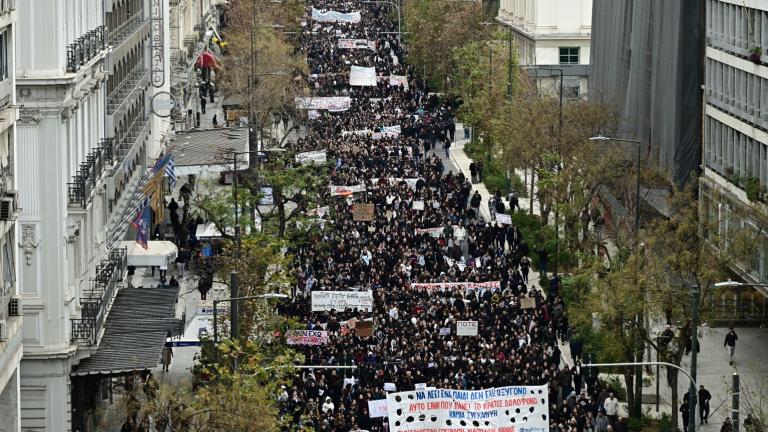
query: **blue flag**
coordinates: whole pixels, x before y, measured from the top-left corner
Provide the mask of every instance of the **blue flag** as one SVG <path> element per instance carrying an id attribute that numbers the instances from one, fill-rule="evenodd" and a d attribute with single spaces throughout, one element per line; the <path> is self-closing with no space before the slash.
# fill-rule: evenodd
<path id="1" fill-rule="evenodd" d="M 137 210 L 137 213 L 131 225 L 136 229 L 136 242 L 138 243 L 146 250 L 148 249 L 149 233 L 150 220 L 149 201 L 148 199 L 144 199 Z"/>

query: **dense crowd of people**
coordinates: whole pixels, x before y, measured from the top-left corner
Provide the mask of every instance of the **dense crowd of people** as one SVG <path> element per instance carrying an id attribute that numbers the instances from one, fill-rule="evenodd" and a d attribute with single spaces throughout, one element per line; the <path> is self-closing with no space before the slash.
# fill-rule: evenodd
<path id="1" fill-rule="evenodd" d="M 295 345 L 310 366 L 356 366 L 352 369 L 330 368 L 304 369 L 290 385 L 281 389 L 278 400 L 286 431 L 301 427 L 325 432 L 388 431 L 387 418 L 371 418 L 367 401 L 384 399 L 388 390 L 413 390 L 416 385 L 469 390 L 511 385 L 549 385 L 550 421 L 553 431 L 591 431 L 626 430 L 615 396 L 598 387 L 580 366 L 577 349 L 572 353 L 577 363 L 570 367 L 562 362 L 559 343 L 568 340 L 568 323 L 562 300 L 552 290 L 547 297 L 529 279 L 528 245 L 514 225 L 500 225 L 481 217 L 479 197 L 464 174 L 447 169 L 437 149 L 448 149 L 454 138 L 453 103 L 430 94 L 405 61 L 406 47 L 398 43 L 394 25 L 387 17 L 387 5 L 329 0 L 309 0 L 299 47 L 308 55 L 314 96 L 350 96 L 351 108 L 340 112 L 320 111 L 312 121 L 307 135 L 293 144 L 297 152 L 326 150 L 332 184 L 358 190 L 332 197 L 333 224 L 315 239 L 317 247 L 297 251 L 297 300 L 281 308 L 281 312 L 298 317 L 308 329 L 328 332 L 328 342 L 320 345 Z M 344 308 L 312 311 L 312 291 L 373 291 L 373 308 Z M 311 20 L 311 8 L 344 12 L 361 11 L 361 23 L 321 23 Z M 350 86 L 350 66 L 375 67 L 379 78 L 376 86 Z M 457 321 L 478 321 L 478 336 L 458 336 L 456 330 Z M 362 203 L 375 205 L 372 221 L 355 221 L 354 208 Z M 370 48 L 340 49 L 338 38 L 366 39 Z M 391 85 L 388 75 L 405 75 L 407 84 Z M 501 198 L 493 211 L 505 212 Z M 363 332 L 361 322 L 374 323 Z M 387 127 L 400 127 L 387 134 Z"/>

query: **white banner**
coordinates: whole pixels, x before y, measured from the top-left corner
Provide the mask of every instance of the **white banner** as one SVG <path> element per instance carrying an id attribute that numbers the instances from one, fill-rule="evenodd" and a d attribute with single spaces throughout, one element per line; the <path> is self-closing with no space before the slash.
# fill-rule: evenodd
<path id="1" fill-rule="evenodd" d="M 327 331 L 305 330 L 290 330 L 286 332 L 286 343 L 289 345 L 321 345 L 328 342 L 328 335 Z"/>
<path id="2" fill-rule="evenodd" d="M 329 206 L 324 206 L 322 207 L 318 207 L 314 209 L 311 209 L 307 211 L 307 216 L 316 216 L 321 219 L 325 217 L 329 212 Z"/>
<path id="3" fill-rule="evenodd" d="M 478 336 L 478 321 L 457 321 L 456 332 L 456 336 Z"/>
<path id="4" fill-rule="evenodd" d="M 475 391 L 439 389 L 429 390 L 417 390 L 387 394 L 389 427 L 391 432 L 461 431 L 466 430 L 489 432 L 549 432 L 548 386 L 510 386 Z"/>
<path id="5" fill-rule="evenodd" d="M 313 151 L 300 153 L 296 154 L 295 158 L 297 162 L 304 164 L 317 163 L 326 163 L 326 150 L 322 150 L 320 151 Z"/>
<path id="6" fill-rule="evenodd" d="M 369 41 L 366 39 L 339 39 L 338 44 L 338 49 L 375 49 L 375 41 Z"/>
<path id="7" fill-rule="evenodd" d="M 410 189 L 415 189 L 419 178 L 394 178 L 391 177 L 387 178 L 371 178 L 371 184 L 376 185 L 382 180 L 385 180 L 389 185 L 396 184 L 402 182 L 406 183 Z M 436 236 L 439 237 L 439 234 Z"/>
<path id="8" fill-rule="evenodd" d="M 327 11 L 315 9 L 313 6 L 312 11 L 312 19 L 319 22 L 335 22 L 358 23 L 361 21 L 361 15 L 359 11 L 357 12 L 344 13 L 336 11 L 331 10 Z"/>
<path id="9" fill-rule="evenodd" d="M 448 289 L 462 288 L 466 290 L 473 289 L 479 289 L 483 288 L 488 289 L 500 289 L 500 281 L 491 281 L 487 282 L 458 282 L 436 283 L 410 283 L 410 289 L 422 289 L 429 292 L 437 290 L 444 291 Z"/>
<path id="10" fill-rule="evenodd" d="M 403 85 L 406 90 L 410 89 L 409 88 L 408 80 L 407 76 L 403 75 L 390 75 L 389 78 L 389 85 L 392 86 L 399 86 Z"/>
<path id="11" fill-rule="evenodd" d="M 387 399 L 382 399 L 378 400 L 368 400 L 369 417 L 374 418 L 387 417 L 388 413 L 387 406 Z"/>
<path id="12" fill-rule="evenodd" d="M 360 184 L 358 185 L 346 186 L 330 185 L 330 192 L 332 196 L 346 196 L 350 195 L 354 193 L 365 192 L 366 188 L 365 184 Z"/>
<path id="13" fill-rule="evenodd" d="M 500 213 L 496 213 L 496 221 L 498 224 L 511 225 L 512 223 L 511 216 L 507 214 Z"/>
<path id="14" fill-rule="evenodd" d="M 313 110 L 326 110 L 334 112 L 348 110 L 351 106 L 351 97 L 297 97 L 295 99 L 296 109 Z"/>
<path id="15" fill-rule="evenodd" d="M 400 135 L 401 133 L 401 128 L 400 124 L 395 126 L 385 126 L 381 128 L 381 133 L 383 137 L 396 137 Z"/>
<path id="16" fill-rule="evenodd" d="M 376 71 L 375 67 L 362 67 L 352 65 L 350 71 L 349 85 L 354 86 L 377 86 L 377 80 Z"/>
<path id="17" fill-rule="evenodd" d="M 312 311 L 328 311 L 334 309 L 341 312 L 347 308 L 356 308 L 360 310 L 366 309 L 369 311 L 373 311 L 373 295 L 372 291 L 313 291 L 311 301 Z"/>

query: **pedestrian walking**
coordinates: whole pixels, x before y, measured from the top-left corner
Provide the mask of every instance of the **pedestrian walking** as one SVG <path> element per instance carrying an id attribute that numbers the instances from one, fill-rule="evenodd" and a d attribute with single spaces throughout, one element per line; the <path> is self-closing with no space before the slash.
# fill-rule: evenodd
<path id="1" fill-rule="evenodd" d="M 509 205 L 509 209 L 510 213 L 513 213 L 520 209 L 519 202 L 519 200 L 517 196 L 517 194 L 514 190 L 509 193 L 508 197 Z"/>
<path id="2" fill-rule="evenodd" d="M 728 416 L 723 423 L 721 427 L 720 432 L 733 432 L 733 424 L 730 418 Z"/>
<path id="3" fill-rule="evenodd" d="M 526 284 L 529 280 L 530 262 L 529 258 L 527 256 L 523 256 L 521 259 L 520 264 L 521 271 L 523 279 Z"/>
<path id="4" fill-rule="evenodd" d="M 709 391 L 705 389 L 703 385 L 700 385 L 698 392 L 699 404 L 699 410 L 701 421 L 701 423 L 708 423 L 708 418 L 710 411 L 710 401 L 712 396 Z"/>
<path id="5" fill-rule="evenodd" d="M 445 140 L 443 144 L 443 146 L 445 153 L 445 157 L 447 158 L 451 157 L 450 156 L 449 150 L 451 146 L 451 142 L 449 140 Z"/>
<path id="6" fill-rule="evenodd" d="M 206 113 L 206 107 L 207 101 L 204 95 L 201 94 L 200 99 L 201 112 L 204 114 Z"/>
<path id="7" fill-rule="evenodd" d="M 212 119 L 212 123 L 214 128 L 218 127 L 218 121 L 217 116 L 218 115 L 214 114 Z"/>
<path id="8" fill-rule="evenodd" d="M 608 397 L 603 403 L 603 407 L 608 418 L 611 424 L 615 423 L 617 421 L 618 417 L 619 403 L 618 399 L 614 395 L 612 391 Z"/>
<path id="9" fill-rule="evenodd" d="M 687 398 L 684 398 L 683 402 L 679 408 L 679 412 L 682 414 L 683 428 L 684 432 L 688 431 L 689 420 L 690 408 L 689 402 Z"/>
<path id="10" fill-rule="evenodd" d="M 162 357 L 161 361 L 162 361 L 163 370 L 164 372 L 168 372 L 169 371 L 169 367 L 171 363 L 173 355 L 172 347 L 166 344 L 163 348 L 161 357 Z"/>
<path id="11" fill-rule="evenodd" d="M 484 164 L 482 160 L 481 160 L 477 162 L 478 182 L 482 182 L 483 180 L 483 176 Z"/>
<path id="12" fill-rule="evenodd" d="M 729 353 L 729 364 L 733 366 L 736 341 L 739 339 L 733 327 L 730 327 L 729 333 L 725 337 L 724 346 Z"/>
<path id="13" fill-rule="evenodd" d="M 474 161 L 472 161 L 469 166 L 471 176 L 471 180 L 472 184 L 475 184 L 476 182 L 477 172 L 476 165 Z"/>

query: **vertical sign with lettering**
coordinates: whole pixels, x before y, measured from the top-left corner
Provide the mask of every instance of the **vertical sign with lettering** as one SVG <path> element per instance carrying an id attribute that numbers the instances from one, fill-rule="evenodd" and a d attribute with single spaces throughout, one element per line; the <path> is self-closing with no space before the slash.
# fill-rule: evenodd
<path id="1" fill-rule="evenodd" d="M 164 9 L 163 0 L 151 0 L 151 80 L 153 87 L 162 87 L 165 83 L 165 65 L 164 42 Z"/>

